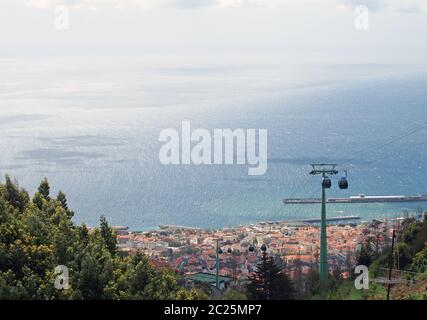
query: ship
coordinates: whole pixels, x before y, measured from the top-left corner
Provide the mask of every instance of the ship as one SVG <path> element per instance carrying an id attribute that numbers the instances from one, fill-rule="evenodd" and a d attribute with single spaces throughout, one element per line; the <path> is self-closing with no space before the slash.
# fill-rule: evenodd
<path id="1" fill-rule="evenodd" d="M 427 201 L 427 195 L 404 196 L 404 195 L 378 196 L 369 196 L 361 194 L 357 196 L 351 196 L 347 198 L 329 198 L 325 201 L 328 203 L 335 204 L 361 203 L 376 203 L 399 202 L 423 202 Z M 286 204 L 312 204 L 321 203 L 321 198 L 287 198 L 282 201 Z"/>

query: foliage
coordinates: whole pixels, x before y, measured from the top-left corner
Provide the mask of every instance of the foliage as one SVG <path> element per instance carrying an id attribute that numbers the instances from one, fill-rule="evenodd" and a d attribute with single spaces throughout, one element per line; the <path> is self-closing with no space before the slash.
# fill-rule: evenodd
<path id="1" fill-rule="evenodd" d="M 239 290 L 230 288 L 225 293 L 223 297 L 224 300 L 232 301 L 243 300 L 247 300 L 247 297 L 245 293 Z"/>
<path id="2" fill-rule="evenodd" d="M 409 280 L 413 281 L 414 285 L 409 285 L 405 283 L 392 286 L 391 296 L 400 299 L 426 299 L 427 295 L 424 276 L 427 274 L 427 214 L 422 222 L 412 218 L 407 218 L 402 222 L 396 237 L 393 258 L 393 269 L 399 269 L 402 275 L 402 280 Z M 372 243 L 372 237 L 368 237 L 361 247 L 357 260 L 357 264 L 369 266 L 370 279 L 383 276 L 390 266 L 391 248 L 390 244 L 378 241 L 375 246 Z M 371 281 L 369 284 L 369 290 L 362 290 L 358 293 L 353 290 L 345 290 L 346 287 L 350 288 L 351 282 L 347 281 L 340 284 L 336 289 L 329 293 L 329 298 L 352 299 L 352 298 L 377 300 L 386 298 L 386 287 L 382 284 Z"/>
<path id="3" fill-rule="evenodd" d="M 424 248 L 424 249 L 415 254 L 415 256 L 411 265 L 411 269 L 419 273 L 423 273 L 427 272 L 427 242 Z"/>
<path id="4" fill-rule="evenodd" d="M 72 222 L 73 212 L 69 210 L 65 194 L 60 191 L 56 198 L 50 197 L 50 188 L 47 178 L 43 180 L 31 202 L 27 191 L 19 187 L 17 182 L 6 176 L 5 183 L 0 185 L 0 299 L 202 299 L 206 297 L 198 291 L 187 291 L 178 285 L 175 273 L 170 270 L 152 267 L 147 256 L 140 253 L 130 256 L 122 257 L 117 251 L 117 241 L 115 233 L 103 216 L 100 220 L 100 227 L 90 231 L 85 225 L 77 226 Z M 65 265 L 69 270 L 70 288 L 65 290 L 55 289 L 55 268 L 59 265 Z"/>
<path id="5" fill-rule="evenodd" d="M 293 299 L 295 294 L 292 282 L 286 274 L 278 267 L 273 258 L 264 253 L 263 253 L 261 261 L 257 264 L 257 269 L 254 274 L 250 278 L 250 282 L 247 287 L 249 298 L 259 300 L 289 300 Z"/>

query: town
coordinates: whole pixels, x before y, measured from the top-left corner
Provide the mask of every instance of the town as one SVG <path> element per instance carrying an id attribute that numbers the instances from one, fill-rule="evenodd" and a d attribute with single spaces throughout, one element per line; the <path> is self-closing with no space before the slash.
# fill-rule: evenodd
<path id="1" fill-rule="evenodd" d="M 130 254 L 139 250 L 148 255 L 153 265 L 161 267 L 169 267 L 184 276 L 187 286 L 194 282 L 205 282 L 215 287 L 217 263 L 216 257 L 218 249 L 220 285 L 220 289 L 224 289 L 229 285 L 244 285 L 254 271 L 263 251 L 275 257 L 293 280 L 297 281 L 299 277 L 306 275 L 312 270 L 316 270 L 319 263 L 319 229 L 318 225 L 302 222 L 263 222 L 246 226 L 241 226 L 234 228 L 225 228 L 218 230 L 207 230 L 181 226 L 160 226 L 158 230 L 142 232 L 129 232 L 127 227 L 115 227 L 118 234 L 118 247 L 123 253 Z M 337 271 L 342 278 L 349 278 L 359 244 L 375 229 L 379 228 L 386 229 L 388 221 L 377 221 L 373 223 L 360 223 L 332 224 L 328 226 L 328 258 L 330 272 Z"/>

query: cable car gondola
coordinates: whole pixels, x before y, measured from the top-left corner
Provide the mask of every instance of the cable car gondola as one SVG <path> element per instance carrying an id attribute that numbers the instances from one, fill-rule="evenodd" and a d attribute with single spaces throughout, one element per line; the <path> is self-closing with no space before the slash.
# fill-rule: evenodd
<path id="1" fill-rule="evenodd" d="M 344 176 L 340 179 L 338 184 L 340 189 L 344 189 L 342 190 L 348 189 L 347 170 L 346 172 L 345 170 L 345 176 Z"/>
<path id="2" fill-rule="evenodd" d="M 327 178 L 323 178 L 322 183 L 322 187 L 326 189 L 330 189 L 332 185 L 331 180 L 332 179 L 325 177 Z"/>

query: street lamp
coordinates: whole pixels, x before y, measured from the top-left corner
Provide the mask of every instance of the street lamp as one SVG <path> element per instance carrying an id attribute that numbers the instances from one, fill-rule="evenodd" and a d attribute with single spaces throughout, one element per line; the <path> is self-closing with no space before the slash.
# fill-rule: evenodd
<path id="1" fill-rule="evenodd" d="M 219 268 L 220 266 L 219 255 L 223 253 L 221 248 L 219 246 L 219 239 L 217 239 L 216 242 L 216 287 L 219 291 Z"/>

